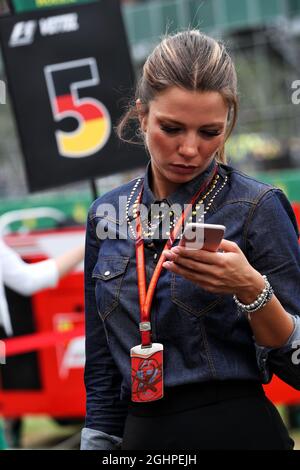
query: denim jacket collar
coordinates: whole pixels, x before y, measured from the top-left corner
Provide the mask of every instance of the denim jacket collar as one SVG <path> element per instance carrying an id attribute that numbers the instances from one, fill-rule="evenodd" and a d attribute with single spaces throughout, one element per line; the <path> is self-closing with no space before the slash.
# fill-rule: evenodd
<path id="1" fill-rule="evenodd" d="M 215 158 L 210 164 L 205 171 L 190 181 L 181 185 L 178 189 L 165 199 L 163 201 L 156 198 L 151 189 L 150 184 L 152 175 L 151 174 L 151 162 L 148 164 L 145 175 L 144 180 L 144 186 L 142 202 L 145 206 L 150 207 L 153 203 L 166 202 L 170 206 L 177 204 L 181 205 L 183 209 L 184 204 L 188 204 L 201 185 L 209 176 L 211 174 L 216 163 Z"/>

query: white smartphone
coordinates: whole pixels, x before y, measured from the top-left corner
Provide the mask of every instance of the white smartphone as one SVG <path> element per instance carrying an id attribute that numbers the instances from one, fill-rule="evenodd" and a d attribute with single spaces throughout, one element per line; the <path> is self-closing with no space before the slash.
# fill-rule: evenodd
<path id="1" fill-rule="evenodd" d="M 180 246 L 184 246 L 188 249 L 197 250 L 203 249 L 209 251 L 216 252 L 224 236 L 225 230 L 225 226 L 223 225 L 210 224 L 200 223 L 191 223 L 187 224 L 184 230 L 183 237 L 180 242 Z"/>

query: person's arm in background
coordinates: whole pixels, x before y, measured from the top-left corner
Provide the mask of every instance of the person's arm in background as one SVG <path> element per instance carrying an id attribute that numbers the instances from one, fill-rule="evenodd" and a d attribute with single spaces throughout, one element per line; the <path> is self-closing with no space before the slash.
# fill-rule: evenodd
<path id="1" fill-rule="evenodd" d="M 54 258 L 39 262 L 30 264 L 23 261 L 18 254 L 11 249 L 0 239 L 0 258 L 3 280 L 4 284 L 8 287 L 22 295 L 30 295 L 43 289 L 56 286 L 59 279 L 73 269 L 82 261 L 84 253 L 84 246 L 82 245 L 72 249 L 61 255 Z"/>
<path id="2" fill-rule="evenodd" d="M 83 260 L 85 248 L 83 244 L 75 248 L 71 249 L 63 254 L 52 259 L 55 262 L 58 273 L 58 277 L 60 278 L 64 276 L 71 271 Z"/>

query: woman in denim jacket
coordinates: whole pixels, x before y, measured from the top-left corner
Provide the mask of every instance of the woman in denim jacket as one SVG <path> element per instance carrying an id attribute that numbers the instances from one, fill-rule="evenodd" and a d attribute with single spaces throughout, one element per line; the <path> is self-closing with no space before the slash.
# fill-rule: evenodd
<path id="1" fill-rule="evenodd" d="M 145 175 L 108 193 L 94 202 L 88 216 L 85 269 L 86 315 L 86 357 L 85 380 L 87 395 L 86 425 L 82 432 L 82 449 L 185 449 L 292 449 L 293 443 L 276 409 L 265 396 L 261 384 L 271 381 L 273 372 L 296 388 L 300 389 L 299 359 L 300 261 L 297 226 L 292 209 L 282 191 L 247 176 L 226 165 L 224 145 L 236 122 L 238 103 L 235 67 L 223 45 L 198 31 L 191 30 L 166 37 L 147 58 L 137 90 L 135 104 L 127 111 L 118 128 L 121 139 L 131 119 L 138 119 L 143 140 L 150 159 Z M 193 251 L 178 245 L 178 237 L 166 246 L 166 241 L 180 223 L 184 208 L 185 222 L 202 222 L 226 225 L 225 237 L 216 253 L 205 250 Z M 150 304 L 151 318 L 146 316 L 144 276 L 147 288 L 158 265 L 163 265 Z M 161 343 L 163 347 L 164 368 L 154 363 L 154 353 L 161 359 Z M 131 366 L 130 350 L 142 342 L 143 347 L 131 352 L 138 364 Z M 164 395 L 161 399 L 162 377 L 164 382 Z M 192 201 L 192 211 L 186 206 Z"/>

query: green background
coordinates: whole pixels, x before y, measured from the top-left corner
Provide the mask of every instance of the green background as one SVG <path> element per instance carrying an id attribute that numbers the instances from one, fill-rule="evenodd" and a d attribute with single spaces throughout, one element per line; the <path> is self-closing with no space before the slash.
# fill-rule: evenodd
<path id="1" fill-rule="evenodd" d="M 13 4 L 16 13 L 19 13 L 27 11 L 39 10 L 45 8 L 51 8 L 63 6 L 73 6 L 78 4 L 87 3 L 91 3 L 99 0 L 13 0 Z"/>

